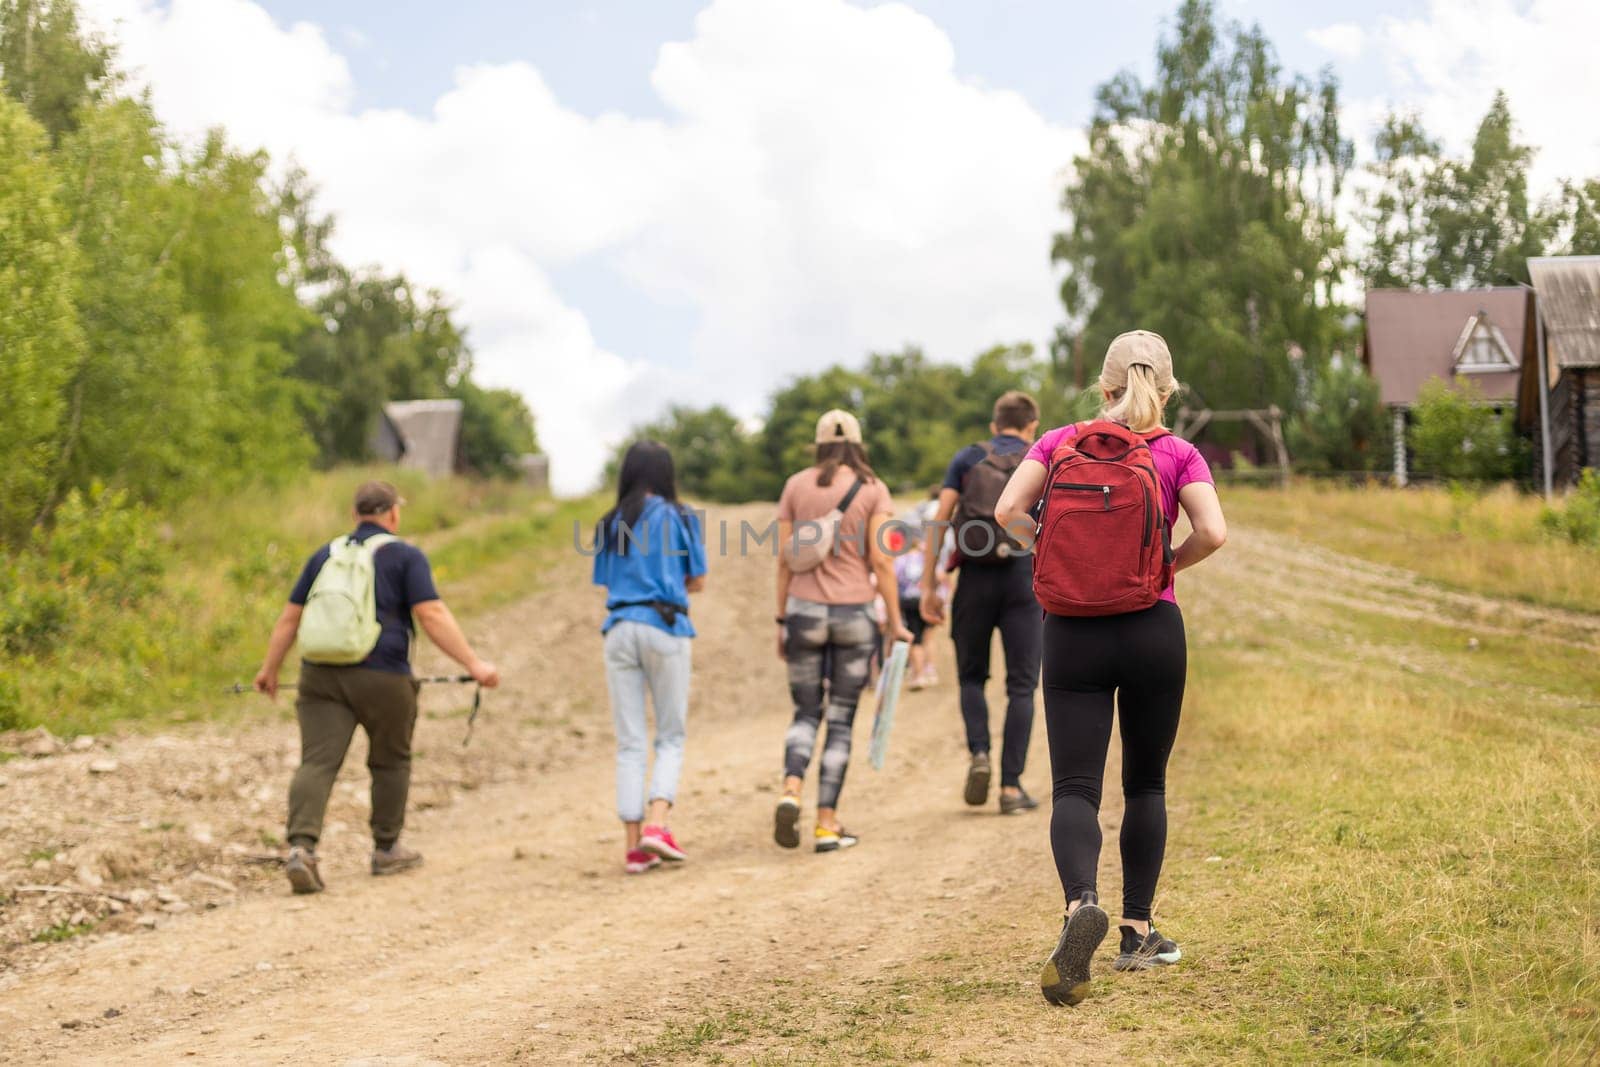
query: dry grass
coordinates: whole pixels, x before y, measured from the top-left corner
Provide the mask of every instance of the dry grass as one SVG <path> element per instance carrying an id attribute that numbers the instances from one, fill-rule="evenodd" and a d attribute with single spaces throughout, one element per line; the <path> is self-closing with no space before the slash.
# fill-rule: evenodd
<path id="1" fill-rule="evenodd" d="M 1600 604 L 1600 551 L 1550 537 L 1540 526 L 1543 501 L 1505 486 L 1483 494 L 1438 488 L 1400 490 L 1376 485 L 1357 489 L 1302 481 L 1288 489 L 1229 486 L 1223 489 L 1224 506 L 1233 522 L 1280 531 L 1358 557 L 1404 568 L 1452 588 L 1588 612 Z"/>

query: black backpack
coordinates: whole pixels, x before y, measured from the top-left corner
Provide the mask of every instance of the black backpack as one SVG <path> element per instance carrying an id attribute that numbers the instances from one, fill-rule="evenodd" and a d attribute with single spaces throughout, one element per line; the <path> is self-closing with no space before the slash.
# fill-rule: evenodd
<path id="1" fill-rule="evenodd" d="M 953 518 L 957 549 L 964 561 L 995 564 L 1003 563 L 1021 552 L 1013 540 L 1003 533 L 995 519 L 995 508 L 1007 483 L 1026 456 L 1026 449 L 1003 453 L 998 452 L 990 441 L 979 445 L 985 455 L 963 476 L 958 503 Z"/>

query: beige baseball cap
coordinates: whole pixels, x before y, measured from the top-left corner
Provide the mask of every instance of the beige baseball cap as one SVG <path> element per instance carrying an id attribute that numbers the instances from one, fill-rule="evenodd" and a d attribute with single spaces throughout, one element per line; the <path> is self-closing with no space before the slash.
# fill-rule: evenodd
<path id="1" fill-rule="evenodd" d="M 1143 330 L 1133 330 L 1117 336 L 1108 348 L 1101 376 L 1102 383 L 1112 388 L 1120 388 L 1126 384 L 1129 366 L 1146 365 L 1154 374 L 1158 384 L 1173 381 L 1173 367 L 1171 353 L 1164 339 L 1158 334 Z"/>
<path id="2" fill-rule="evenodd" d="M 859 422 L 854 415 L 841 409 L 833 409 L 822 415 L 818 420 L 814 442 L 819 445 L 839 442 L 862 443 L 862 436 Z"/>

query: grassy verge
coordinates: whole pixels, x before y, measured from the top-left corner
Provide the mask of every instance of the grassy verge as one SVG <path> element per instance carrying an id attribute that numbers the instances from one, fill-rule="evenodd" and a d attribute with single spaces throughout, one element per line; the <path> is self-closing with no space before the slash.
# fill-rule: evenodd
<path id="1" fill-rule="evenodd" d="M 346 469 L 309 476 L 290 490 L 263 490 L 188 508 L 155 529 L 147 558 L 158 571 L 139 596 L 99 594 L 93 580 L 66 586 L 74 595 L 52 599 L 51 629 L 0 664 L 0 728 L 43 725 L 60 734 L 98 731 L 125 720 L 164 722 L 206 719 L 238 713 L 245 703 L 220 694 L 225 685 L 252 677 L 269 629 L 305 559 L 316 546 L 347 527 L 352 486 L 381 472 Z M 510 483 L 428 478 L 387 470 L 380 475 L 398 479 L 408 502 L 401 532 L 430 552 L 441 594 L 466 618 L 535 589 L 546 563 L 571 542 L 573 521 L 591 521 L 597 507 L 591 500 L 557 501 Z M 118 565 L 114 546 L 108 547 L 108 569 Z M 53 592 L 38 581 L 40 599 Z"/>
<path id="2" fill-rule="evenodd" d="M 1241 524 L 1280 531 L 1361 558 L 1405 568 L 1451 588 L 1583 611 L 1600 608 L 1600 551 L 1553 537 L 1541 527 L 1542 501 L 1505 487 L 1483 494 L 1434 488 L 1400 490 L 1377 485 L 1361 488 L 1303 482 L 1286 489 L 1228 486 L 1223 489 L 1224 504 L 1231 520 Z"/>

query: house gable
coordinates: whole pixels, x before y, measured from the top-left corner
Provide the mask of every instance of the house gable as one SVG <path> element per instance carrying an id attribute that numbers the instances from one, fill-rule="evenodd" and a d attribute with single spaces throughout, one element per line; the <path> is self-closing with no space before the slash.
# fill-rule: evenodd
<path id="1" fill-rule="evenodd" d="M 1456 374 L 1498 373 L 1518 370 L 1520 361 L 1498 327 L 1494 325 L 1486 311 L 1481 310 L 1468 319 L 1452 351 L 1453 369 Z"/>

